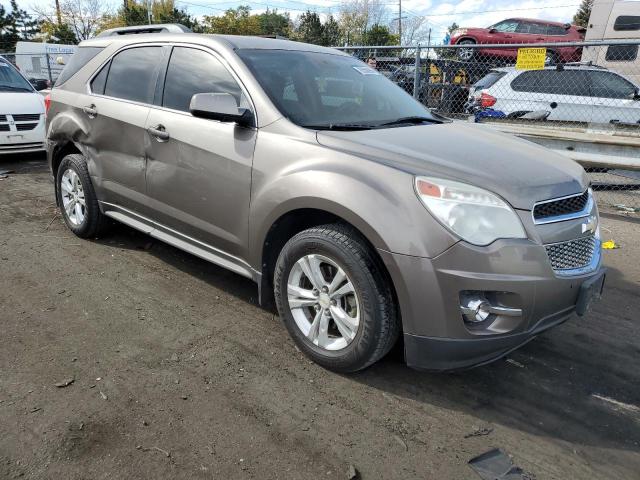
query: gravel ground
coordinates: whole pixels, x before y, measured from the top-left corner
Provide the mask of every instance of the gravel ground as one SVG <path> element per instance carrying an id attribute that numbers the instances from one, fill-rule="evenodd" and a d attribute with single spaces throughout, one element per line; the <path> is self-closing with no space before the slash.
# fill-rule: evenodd
<path id="1" fill-rule="evenodd" d="M 342 376 L 315 366 L 295 349 L 277 315 L 256 305 L 257 289 L 251 282 L 122 226 L 100 240 L 84 241 L 74 237 L 56 214 L 52 190 L 42 157 L 0 158 L 0 167 L 16 170 L 0 182 L 0 478 L 74 479 L 349 478 L 355 467 L 361 479 L 477 479 L 466 462 L 493 447 L 503 448 L 534 479 L 637 479 L 640 471 L 640 358 L 638 315 L 640 308 L 640 223 L 613 217 L 603 218 L 603 236 L 620 244 L 621 249 L 605 251 L 605 262 L 610 269 L 604 298 L 587 317 L 573 320 L 545 334 L 499 363 L 456 374 L 421 373 L 406 368 L 398 351 L 361 374 Z M 488 435 L 467 436 L 486 427 Z"/>

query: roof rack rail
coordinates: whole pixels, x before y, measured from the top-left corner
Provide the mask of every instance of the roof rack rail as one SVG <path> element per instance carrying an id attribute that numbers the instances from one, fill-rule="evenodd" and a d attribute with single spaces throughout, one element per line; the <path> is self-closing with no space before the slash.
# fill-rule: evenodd
<path id="1" fill-rule="evenodd" d="M 180 24 L 153 24 L 149 25 L 142 25 L 136 26 L 118 27 L 106 30 L 97 35 L 99 37 L 116 36 L 136 34 L 161 33 L 193 33 L 192 30 L 185 26 Z"/>
<path id="2" fill-rule="evenodd" d="M 602 69 L 606 70 L 608 68 L 596 64 L 591 61 L 580 61 L 576 62 L 569 62 L 561 64 L 556 65 L 558 66 L 560 65 L 567 66 L 586 66 L 594 68 Z"/>

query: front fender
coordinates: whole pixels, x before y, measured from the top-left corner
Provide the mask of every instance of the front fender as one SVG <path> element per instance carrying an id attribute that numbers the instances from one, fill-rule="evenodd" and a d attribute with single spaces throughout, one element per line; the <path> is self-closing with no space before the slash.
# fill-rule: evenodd
<path id="1" fill-rule="evenodd" d="M 346 153 L 336 151 L 312 141 L 300 141 L 261 131 L 256 145 L 249 226 L 250 235 L 248 255 L 251 265 L 260 270 L 264 242 L 272 225 L 286 213 L 300 209 L 317 209 L 336 215 L 357 228 L 375 248 L 395 253 L 432 258 L 458 241 L 428 213 L 415 194 L 412 175 L 392 167 Z M 283 148 L 285 141 L 295 142 Z"/>

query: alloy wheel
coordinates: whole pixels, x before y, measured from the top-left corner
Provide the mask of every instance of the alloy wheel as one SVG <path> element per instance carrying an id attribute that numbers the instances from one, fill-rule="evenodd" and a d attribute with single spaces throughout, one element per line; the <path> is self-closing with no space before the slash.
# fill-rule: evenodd
<path id="1" fill-rule="evenodd" d="M 62 174 L 60 187 L 63 206 L 65 214 L 68 219 L 74 226 L 78 226 L 82 224 L 86 217 L 86 204 L 84 190 L 79 176 L 74 169 L 69 168 Z"/>
<path id="2" fill-rule="evenodd" d="M 360 323 L 360 307 L 358 295 L 353 284 L 343 269 L 333 260 L 323 255 L 309 254 L 299 259 L 294 265 L 289 274 L 287 289 L 288 304 L 296 324 L 305 337 L 316 346 L 329 351 L 336 351 L 346 348 L 356 337 Z"/>

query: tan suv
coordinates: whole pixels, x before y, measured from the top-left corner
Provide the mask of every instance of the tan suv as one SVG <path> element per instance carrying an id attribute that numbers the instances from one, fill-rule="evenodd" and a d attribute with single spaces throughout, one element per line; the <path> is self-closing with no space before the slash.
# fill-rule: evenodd
<path id="1" fill-rule="evenodd" d="M 494 360 L 576 313 L 582 314 L 603 286 L 597 212 L 584 170 L 577 164 L 533 144 L 465 123 L 452 123 L 435 115 L 367 64 L 335 50 L 282 40 L 234 36 L 159 33 L 106 36 L 83 42 L 48 99 L 47 150 L 58 202 L 68 227 L 80 237 L 92 238 L 113 219 L 256 281 L 263 304 L 274 298 L 281 317 L 298 347 L 322 366 L 340 371 L 354 371 L 367 367 L 387 353 L 402 334 L 407 364 L 418 368 L 447 369 L 466 367 Z"/>

